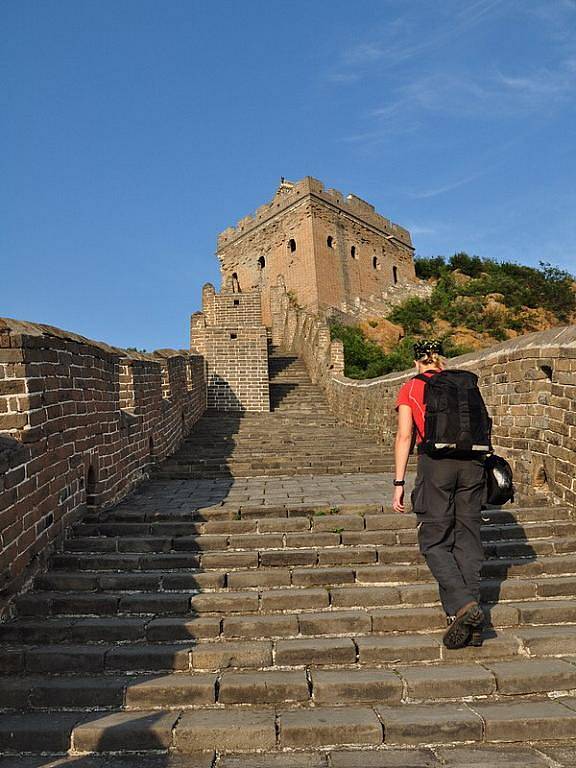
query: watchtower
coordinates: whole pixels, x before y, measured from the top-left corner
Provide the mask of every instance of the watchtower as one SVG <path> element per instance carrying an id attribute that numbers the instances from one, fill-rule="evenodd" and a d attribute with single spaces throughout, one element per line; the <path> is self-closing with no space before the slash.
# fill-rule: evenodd
<path id="1" fill-rule="evenodd" d="M 385 310 L 385 292 L 390 286 L 416 283 L 411 237 L 407 230 L 377 213 L 372 205 L 352 194 L 345 197 L 338 190 L 324 189 L 322 182 L 310 177 L 295 183 L 282 179 L 273 199 L 239 222 L 235 228 L 228 228 L 218 236 L 217 255 L 220 261 L 223 284 L 228 279 L 238 292 L 261 289 L 264 325 L 271 326 L 270 290 L 277 282 L 278 275 L 283 275 L 287 289 L 301 306 L 315 312 L 322 312 L 334 308 L 344 311 L 364 300 L 377 301 L 381 298 Z"/>

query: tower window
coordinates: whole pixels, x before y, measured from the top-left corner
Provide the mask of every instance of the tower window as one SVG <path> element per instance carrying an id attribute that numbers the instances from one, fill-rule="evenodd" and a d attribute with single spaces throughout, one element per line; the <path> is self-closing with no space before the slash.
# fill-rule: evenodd
<path id="1" fill-rule="evenodd" d="M 288 243 L 288 247 L 290 252 L 293 253 L 296 251 L 296 240 L 292 238 L 293 239 L 290 239 Z"/>
<path id="2" fill-rule="evenodd" d="M 260 270 L 264 269 L 266 264 L 264 256 L 260 256 L 258 259 L 257 263 Z"/>
<path id="3" fill-rule="evenodd" d="M 334 246 L 334 240 L 332 236 L 328 236 L 327 239 L 327 246 L 332 249 Z"/>
<path id="4" fill-rule="evenodd" d="M 234 299 L 233 302 L 234 306 L 239 306 L 240 304 L 240 300 L 238 299 Z"/>
<path id="5" fill-rule="evenodd" d="M 396 266 L 394 266 L 392 267 L 393 277 L 393 282 L 395 285 L 398 281 L 398 271 Z"/>
<path id="6" fill-rule="evenodd" d="M 353 246 L 351 246 L 350 253 L 352 258 L 355 259 L 357 258 L 356 252 L 356 248 L 353 244 Z"/>
<path id="7" fill-rule="evenodd" d="M 378 257 L 375 255 L 374 254 L 372 261 L 372 265 L 374 269 L 379 270 L 380 270 L 380 263 Z"/>
<path id="8" fill-rule="evenodd" d="M 238 293 L 242 292 L 241 291 L 237 273 L 235 272 L 233 273 L 232 274 L 232 288 L 233 292 Z"/>

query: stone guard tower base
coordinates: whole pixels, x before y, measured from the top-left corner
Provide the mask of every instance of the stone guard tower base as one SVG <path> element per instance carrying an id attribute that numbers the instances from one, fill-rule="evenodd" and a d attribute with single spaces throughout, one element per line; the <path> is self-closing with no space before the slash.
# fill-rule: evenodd
<path id="1" fill-rule="evenodd" d="M 258 290 L 240 293 L 235 291 L 231 280 L 227 279 L 220 294 L 216 293 L 214 286 L 208 282 L 202 289 L 202 312 L 196 312 L 191 317 L 191 331 L 190 346 L 203 356 L 206 364 L 207 398 L 207 408 L 222 411 L 270 411 L 268 370 L 267 329 L 262 323 L 261 296 Z"/>

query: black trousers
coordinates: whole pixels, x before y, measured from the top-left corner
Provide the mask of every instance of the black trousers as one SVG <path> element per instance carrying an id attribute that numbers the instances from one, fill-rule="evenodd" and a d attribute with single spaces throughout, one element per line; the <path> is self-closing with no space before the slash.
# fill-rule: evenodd
<path id="1" fill-rule="evenodd" d="M 480 574 L 484 556 L 480 532 L 482 504 L 485 498 L 485 479 L 484 460 L 480 458 L 434 458 L 422 453 L 418 458 L 417 471 L 414 489 L 411 496 L 413 509 L 418 519 L 418 539 L 420 550 L 439 586 L 440 599 L 447 615 L 455 615 L 466 603 L 480 600 Z"/>

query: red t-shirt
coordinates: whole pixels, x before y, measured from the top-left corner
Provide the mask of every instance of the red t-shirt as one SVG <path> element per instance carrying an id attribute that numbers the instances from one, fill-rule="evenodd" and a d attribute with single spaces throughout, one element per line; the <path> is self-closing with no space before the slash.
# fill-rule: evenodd
<path id="1" fill-rule="evenodd" d="M 395 406 L 397 411 L 399 405 L 408 405 L 412 411 L 413 422 L 416 428 L 416 440 L 417 444 L 421 443 L 424 434 L 425 422 L 425 413 L 426 407 L 424 401 L 424 393 L 425 383 L 418 379 L 410 379 L 400 388 Z M 435 375 L 435 371 L 428 371 L 423 374 L 429 377 Z"/>

